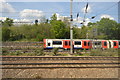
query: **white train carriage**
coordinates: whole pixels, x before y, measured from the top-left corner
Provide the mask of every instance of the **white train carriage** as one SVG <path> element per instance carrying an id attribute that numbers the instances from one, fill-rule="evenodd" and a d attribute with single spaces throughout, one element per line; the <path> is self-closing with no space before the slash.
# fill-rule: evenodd
<path id="1" fill-rule="evenodd" d="M 77 40 L 73 40 L 73 44 L 74 46 L 73 45 L 74 49 L 82 49 L 82 40 L 76 39 Z"/>
<path id="2" fill-rule="evenodd" d="M 93 49 L 102 48 L 102 41 L 100 40 L 93 40 L 92 43 L 92 47 Z"/>
<path id="3" fill-rule="evenodd" d="M 112 48 L 120 48 L 120 40 L 97 40 L 83 39 L 73 39 L 73 48 L 76 49 L 91 49 L 91 48 L 95 49 L 99 48 L 103 49 Z M 44 39 L 44 49 L 50 49 L 57 48 L 66 49 L 70 49 L 70 39 Z"/>
<path id="4" fill-rule="evenodd" d="M 93 40 L 92 43 L 92 48 L 96 49 L 99 48 L 103 49 L 110 48 L 109 45 L 110 44 L 108 40 Z"/>
<path id="5" fill-rule="evenodd" d="M 59 48 L 63 48 L 63 40 L 61 39 L 44 39 L 44 48 L 47 49 Z"/>

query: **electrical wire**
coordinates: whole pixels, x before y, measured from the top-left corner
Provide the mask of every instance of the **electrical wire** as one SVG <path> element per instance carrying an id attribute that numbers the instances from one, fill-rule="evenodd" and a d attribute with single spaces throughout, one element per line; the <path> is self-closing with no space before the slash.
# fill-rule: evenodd
<path id="1" fill-rule="evenodd" d="M 93 19 L 102 13 L 109 10 L 115 6 L 116 6 L 117 3 L 115 3 L 115 4 L 110 7 L 109 7 L 106 9 L 100 12 L 94 16 L 91 17 L 91 19 Z"/>

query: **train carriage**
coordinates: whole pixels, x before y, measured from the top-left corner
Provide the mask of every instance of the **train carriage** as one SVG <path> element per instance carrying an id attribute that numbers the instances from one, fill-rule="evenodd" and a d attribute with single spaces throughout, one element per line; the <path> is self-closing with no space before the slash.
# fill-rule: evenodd
<path id="1" fill-rule="evenodd" d="M 91 48 L 95 49 L 99 48 L 104 49 L 113 48 L 117 49 L 115 48 L 120 48 L 120 40 L 97 40 L 83 39 L 73 39 L 73 43 L 72 41 L 73 45 L 73 48 L 76 49 L 93 49 Z M 43 40 L 44 42 L 44 49 L 50 49 L 57 48 L 66 49 L 70 49 L 70 45 L 71 47 L 70 43 L 70 39 L 45 39 Z"/>
<path id="2" fill-rule="evenodd" d="M 70 49 L 70 40 L 63 40 L 63 48 L 66 49 Z"/>
<path id="3" fill-rule="evenodd" d="M 92 47 L 92 41 L 90 40 L 82 40 L 82 49 L 91 49 Z"/>
<path id="4" fill-rule="evenodd" d="M 74 49 L 82 49 L 82 40 L 78 40 L 80 39 L 76 40 L 73 40 L 73 44 L 74 46 L 73 45 Z"/>
<path id="5" fill-rule="evenodd" d="M 120 49 L 120 40 L 118 40 L 118 49 Z"/>
<path id="6" fill-rule="evenodd" d="M 59 48 L 63 48 L 63 41 L 60 39 L 46 39 L 42 40 L 44 41 L 44 49 L 48 49 Z"/>
<path id="7" fill-rule="evenodd" d="M 110 48 L 116 48 L 114 49 L 119 48 L 120 48 L 120 40 L 109 40 L 110 42 Z"/>
<path id="8" fill-rule="evenodd" d="M 93 40 L 92 43 L 92 47 L 93 49 L 102 48 L 102 41 L 100 40 Z"/>
<path id="9" fill-rule="evenodd" d="M 107 40 L 102 40 L 102 48 L 105 49 L 109 48 L 109 41 Z"/>

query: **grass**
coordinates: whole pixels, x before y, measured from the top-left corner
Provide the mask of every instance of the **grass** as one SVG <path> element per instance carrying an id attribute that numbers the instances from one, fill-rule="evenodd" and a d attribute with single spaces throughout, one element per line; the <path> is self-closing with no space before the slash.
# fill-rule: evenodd
<path id="1" fill-rule="evenodd" d="M 108 49 L 104 50 L 100 49 L 94 49 L 96 50 L 91 50 L 90 56 L 118 56 L 118 49 Z"/>
<path id="2" fill-rule="evenodd" d="M 4 55 L 18 56 L 46 56 L 44 55 L 53 56 L 67 56 L 70 54 L 68 53 L 58 52 L 58 48 L 53 49 L 52 52 L 46 53 L 45 53 L 43 48 L 29 47 L 23 48 L 15 47 L 17 48 L 10 47 L 8 48 L 3 48 L 2 51 L 2 55 L 6 56 Z M 86 49 L 82 50 L 74 50 L 74 52 L 72 56 L 114 56 L 112 57 L 116 56 L 120 56 L 120 49 L 105 49 L 107 50 L 98 49 L 84 50 Z M 16 49 L 15 51 L 11 51 L 9 50 L 13 50 Z M 30 50 L 32 51 L 29 51 Z"/>

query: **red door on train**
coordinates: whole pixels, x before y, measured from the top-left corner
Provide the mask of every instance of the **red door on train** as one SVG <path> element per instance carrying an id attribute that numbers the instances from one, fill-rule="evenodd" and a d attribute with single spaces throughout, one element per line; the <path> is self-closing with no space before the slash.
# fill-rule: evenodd
<path id="1" fill-rule="evenodd" d="M 118 41 L 113 41 L 113 48 L 118 48 Z"/>
<path id="2" fill-rule="evenodd" d="M 70 49 L 70 40 L 63 40 L 63 48 L 66 49 Z"/>
<path id="3" fill-rule="evenodd" d="M 108 44 L 106 40 L 102 40 L 102 48 L 104 49 L 108 48 Z"/>
<path id="4" fill-rule="evenodd" d="M 92 48 L 92 42 L 89 40 L 82 40 L 82 48 L 84 49 L 88 49 Z"/>

